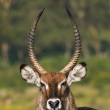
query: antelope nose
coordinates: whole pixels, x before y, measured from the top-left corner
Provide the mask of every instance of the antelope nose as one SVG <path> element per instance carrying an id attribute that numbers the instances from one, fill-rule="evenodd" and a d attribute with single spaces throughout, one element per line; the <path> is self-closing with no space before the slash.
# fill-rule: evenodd
<path id="1" fill-rule="evenodd" d="M 62 106 L 61 101 L 59 98 L 50 98 L 47 102 L 47 108 L 48 110 L 52 110 L 55 109 L 53 110 L 59 109 L 57 110 L 61 109 Z"/>
<path id="2" fill-rule="evenodd" d="M 50 106 L 50 107 L 54 109 L 58 107 L 60 102 L 58 101 L 60 100 L 55 100 L 57 101 L 50 101 L 48 102 Z"/>

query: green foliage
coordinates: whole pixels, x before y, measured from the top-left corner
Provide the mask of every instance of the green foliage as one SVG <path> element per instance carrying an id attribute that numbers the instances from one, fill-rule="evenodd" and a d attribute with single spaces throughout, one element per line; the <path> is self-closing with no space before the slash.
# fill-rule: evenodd
<path id="1" fill-rule="evenodd" d="M 92 85 L 101 89 L 103 89 L 101 88 L 107 84 L 109 84 L 110 76 L 109 71 L 110 73 L 110 65 L 109 58 L 104 58 L 100 59 L 97 57 L 91 57 L 90 59 L 86 61 L 87 65 L 87 75 L 85 79 L 85 82 L 90 84 L 91 85 Z"/>
<path id="2" fill-rule="evenodd" d="M 41 9 L 45 7 L 46 9 L 39 22 L 36 35 L 35 42 L 35 50 L 38 55 L 41 56 L 44 54 L 44 50 L 48 51 L 51 53 L 52 49 L 57 52 L 59 51 L 59 48 L 64 48 L 59 52 L 67 54 L 66 51 L 70 56 L 72 50 L 73 44 L 74 42 L 72 29 L 68 16 L 64 7 L 66 5 L 71 11 L 77 23 L 80 30 L 81 36 L 84 44 L 83 45 L 83 56 L 86 57 L 90 57 L 91 55 L 102 56 L 108 56 L 110 53 L 110 51 L 108 50 L 110 46 L 110 42 L 109 35 L 110 34 L 109 29 L 110 28 L 109 21 L 110 15 L 109 11 L 110 7 L 109 4 L 109 0 L 108 1 L 108 2 L 101 0 L 95 0 L 91 1 L 85 0 L 81 1 L 77 0 L 71 1 L 73 0 L 62 0 L 58 1 L 52 0 L 48 0 L 45 2 L 44 0 L 36 1 L 33 0 L 29 1 L 22 0 L 16 1 L 10 0 L 10 2 L 6 1 L 1 1 L 0 4 L 0 36 L 0 44 L 1 48 L 2 46 L 6 41 L 8 45 L 7 55 L 9 62 L 18 62 L 18 60 L 26 60 L 27 56 L 27 52 L 26 48 L 27 42 L 28 32 L 32 23 L 36 16 L 40 11 Z M 5 53 L 3 47 L 0 52 L 4 60 Z M 69 47 L 68 46 L 68 41 L 70 45 Z M 22 58 L 19 54 L 19 53 L 21 53 Z M 70 48 L 68 52 L 67 49 L 68 48 Z"/>

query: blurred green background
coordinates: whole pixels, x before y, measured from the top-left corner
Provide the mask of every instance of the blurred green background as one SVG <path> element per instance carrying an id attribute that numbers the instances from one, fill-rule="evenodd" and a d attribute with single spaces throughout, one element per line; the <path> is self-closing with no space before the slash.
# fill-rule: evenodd
<path id="1" fill-rule="evenodd" d="M 27 40 L 30 27 L 34 19 L 39 12 L 45 7 L 46 9 L 43 14 L 38 25 L 35 40 L 35 50 L 38 60 L 43 67 L 48 71 L 58 71 L 62 69 L 68 62 L 71 58 L 74 51 L 74 40 L 72 27 L 69 18 L 65 9 L 65 4 L 69 8 L 76 21 L 80 31 L 82 42 L 82 53 L 79 61 L 85 61 L 87 64 L 87 74 L 85 78 L 81 82 L 75 83 L 70 87 L 74 95 L 76 102 L 77 106 L 90 106 L 96 108 L 100 110 L 110 110 L 110 0 L 91 0 L 93 1 L 87 0 L 0 0 L 0 110 L 25 110 L 36 109 L 36 98 L 38 94 L 39 90 L 38 88 L 23 81 L 19 71 L 19 66 L 24 63 L 31 65 L 29 61 L 27 50 Z"/>

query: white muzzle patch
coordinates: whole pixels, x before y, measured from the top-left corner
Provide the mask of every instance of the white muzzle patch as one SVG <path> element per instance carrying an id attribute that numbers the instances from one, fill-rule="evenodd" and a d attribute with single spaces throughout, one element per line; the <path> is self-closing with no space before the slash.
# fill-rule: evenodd
<path id="1" fill-rule="evenodd" d="M 61 109 L 62 105 L 61 106 L 61 102 L 59 98 L 49 98 L 51 99 L 47 100 L 47 109 L 50 110 L 57 110 Z"/>

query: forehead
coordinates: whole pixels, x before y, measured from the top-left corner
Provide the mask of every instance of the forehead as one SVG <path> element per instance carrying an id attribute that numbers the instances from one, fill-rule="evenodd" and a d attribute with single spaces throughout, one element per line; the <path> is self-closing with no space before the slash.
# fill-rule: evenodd
<path id="1" fill-rule="evenodd" d="M 46 74 L 45 74 L 41 76 L 41 80 L 42 80 L 47 83 L 49 84 L 50 83 L 58 83 L 62 81 L 62 80 L 66 78 L 67 77 L 63 74 L 59 73 L 48 73 Z"/>

